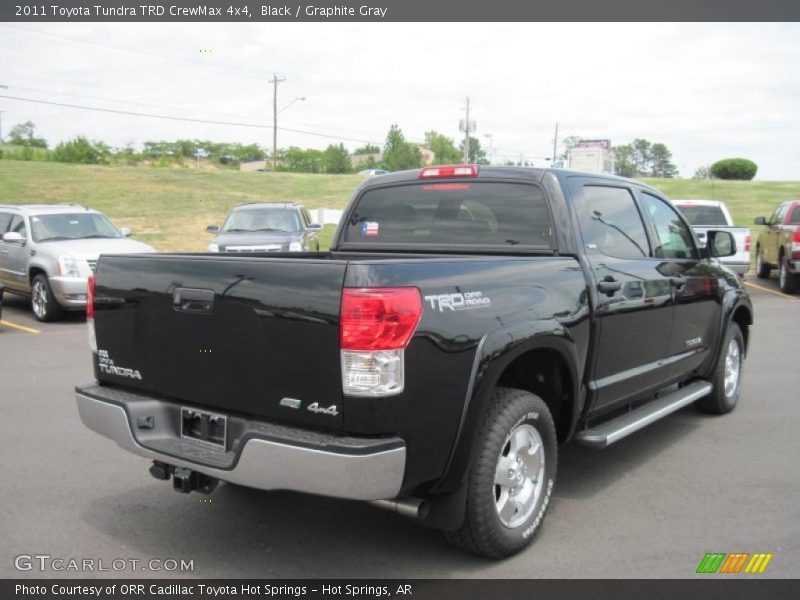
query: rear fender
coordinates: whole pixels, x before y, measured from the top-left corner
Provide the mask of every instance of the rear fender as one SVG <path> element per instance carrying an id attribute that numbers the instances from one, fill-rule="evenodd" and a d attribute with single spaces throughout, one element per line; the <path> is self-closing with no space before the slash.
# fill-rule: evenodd
<path id="1" fill-rule="evenodd" d="M 459 428 L 444 476 L 430 489 L 434 493 L 444 493 L 458 490 L 466 475 L 470 460 L 472 447 L 479 428 L 480 418 L 497 383 L 504 371 L 515 359 L 532 350 L 545 349 L 556 352 L 567 366 L 572 385 L 569 393 L 571 404 L 569 411 L 570 418 L 568 440 L 573 435 L 576 417 L 581 414 L 584 395 L 579 390 L 581 379 L 579 374 L 577 349 L 566 328 L 555 320 L 543 320 L 523 323 L 491 332 L 482 339 L 478 347 L 473 365 L 472 373 Z"/>

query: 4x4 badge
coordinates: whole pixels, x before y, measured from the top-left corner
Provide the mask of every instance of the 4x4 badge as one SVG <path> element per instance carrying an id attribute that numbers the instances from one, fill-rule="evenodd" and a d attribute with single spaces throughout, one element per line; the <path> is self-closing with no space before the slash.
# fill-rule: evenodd
<path id="1" fill-rule="evenodd" d="M 306 409 L 315 413 L 319 413 L 326 414 L 332 416 L 338 416 L 337 405 L 332 405 L 326 408 L 319 407 L 318 403 L 314 402 L 306 408 Z"/>

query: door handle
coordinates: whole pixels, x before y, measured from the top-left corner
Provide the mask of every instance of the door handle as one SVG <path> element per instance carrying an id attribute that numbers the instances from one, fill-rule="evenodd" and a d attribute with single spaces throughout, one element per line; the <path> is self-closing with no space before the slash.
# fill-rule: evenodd
<path id="1" fill-rule="evenodd" d="M 177 288 L 173 293 L 173 309 L 180 312 L 198 313 L 209 314 L 213 312 L 214 304 L 214 290 L 187 288 Z"/>
<path id="2" fill-rule="evenodd" d="M 621 289 L 621 282 L 617 281 L 613 276 L 607 275 L 604 279 L 597 284 L 597 288 L 600 292 L 609 296 L 613 296 L 615 292 Z"/>
<path id="3" fill-rule="evenodd" d="M 670 277 L 670 283 L 673 288 L 680 290 L 685 286 L 686 282 L 685 278 L 681 276 L 676 277 Z"/>

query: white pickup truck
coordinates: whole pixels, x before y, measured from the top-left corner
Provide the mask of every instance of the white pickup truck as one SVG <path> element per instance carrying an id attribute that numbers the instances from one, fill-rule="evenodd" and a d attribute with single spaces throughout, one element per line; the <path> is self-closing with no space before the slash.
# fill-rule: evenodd
<path id="1" fill-rule="evenodd" d="M 737 251 L 735 255 L 719 259 L 724 265 L 742 277 L 747 273 L 750 267 L 750 230 L 745 227 L 736 227 L 728 209 L 724 202 L 716 200 L 690 199 L 675 199 L 671 202 L 680 210 L 692 227 L 702 247 L 706 244 L 706 232 L 710 229 L 717 230 L 721 229 L 728 230 L 734 235 Z"/>

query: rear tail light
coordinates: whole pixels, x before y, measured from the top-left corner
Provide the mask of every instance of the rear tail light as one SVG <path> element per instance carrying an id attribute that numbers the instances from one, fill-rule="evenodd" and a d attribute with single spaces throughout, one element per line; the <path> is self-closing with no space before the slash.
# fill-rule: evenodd
<path id="1" fill-rule="evenodd" d="M 750 251 L 751 239 L 751 237 L 749 233 L 745 235 L 744 250 L 748 252 Z"/>
<path id="2" fill-rule="evenodd" d="M 87 321 L 89 342 L 92 353 L 97 353 L 97 347 L 94 317 L 95 282 L 95 275 L 91 274 L 88 279 L 87 286 Z"/>
<path id="3" fill-rule="evenodd" d="M 800 227 L 793 232 L 792 239 L 792 260 L 800 260 Z"/>
<path id="4" fill-rule="evenodd" d="M 417 287 L 345 289 L 342 298 L 340 328 L 341 362 L 343 391 L 345 395 L 377 397 L 398 394 L 404 389 L 404 350 L 414 333 L 421 317 L 422 309 L 421 297 Z"/>
<path id="5" fill-rule="evenodd" d="M 420 170 L 419 179 L 433 179 L 440 178 L 463 177 L 478 177 L 478 165 L 444 165 L 446 166 L 426 167 Z"/>

